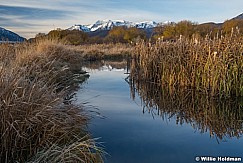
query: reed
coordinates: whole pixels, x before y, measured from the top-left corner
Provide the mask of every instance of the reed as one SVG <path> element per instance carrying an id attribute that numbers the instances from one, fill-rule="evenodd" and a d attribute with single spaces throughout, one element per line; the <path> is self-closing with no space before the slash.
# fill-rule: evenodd
<path id="1" fill-rule="evenodd" d="M 230 34 L 232 35 L 219 36 L 212 38 L 208 36 L 205 38 L 200 38 L 192 37 L 192 39 L 188 39 L 183 37 L 173 42 L 171 42 L 160 40 L 153 44 L 142 41 L 137 44 L 133 53 L 134 63 L 131 70 L 132 74 L 136 74 L 138 80 L 144 80 L 166 86 L 172 89 L 194 89 L 208 95 L 215 97 L 227 98 L 234 96 L 243 96 L 243 38 L 237 31 Z"/>
<path id="2" fill-rule="evenodd" d="M 55 41 L 45 40 L 35 43 L 28 43 L 12 45 L 0 45 L 1 52 L 0 83 L 0 114 L 1 118 L 0 123 L 0 145 L 0 161 L 3 162 L 92 162 L 102 162 L 101 154 L 102 150 L 96 145 L 95 140 L 91 138 L 85 128 L 90 117 L 82 106 L 76 106 L 71 104 L 67 104 L 67 97 L 73 90 L 69 88 L 73 85 L 78 85 L 77 82 L 83 82 L 87 77 L 81 69 L 81 56 Z"/>

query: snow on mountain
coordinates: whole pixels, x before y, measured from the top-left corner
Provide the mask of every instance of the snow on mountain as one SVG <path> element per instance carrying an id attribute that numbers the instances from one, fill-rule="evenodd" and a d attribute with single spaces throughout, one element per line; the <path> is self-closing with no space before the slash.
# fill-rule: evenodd
<path id="1" fill-rule="evenodd" d="M 99 20 L 95 23 L 90 25 L 75 25 L 67 29 L 71 30 L 75 30 L 73 29 L 80 30 L 86 32 L 92 32 L 104 30 L 110 30 L 114 27 L 119 26 L 124 26 L 129 28 L 130 27 L 134 27 L 142 29 L 150 29 L 155 27 L 159 24 L 153 21 L 147 21 L 135 23 L 123 20 Z"/>
<path id="2" fill-rule="evenodd" d="M 135 23 L 135 27 L 144 29 L 153 28 L 157 26 L 159 24 L 153 21 L 146 21 L 144 22 Z"/>
<path id="3" fill-rule="evenodd" d="M 233 18 L 234 19 L 243 19 L 243 13 Z"/>
<path id="4" fill-rule="evenodd" d="M 86 32 L 90 32 L 90 28 L 88 26 L 82 25 L 75 25 L 67 29 L 70 30 L 80 30 Z"/>
<path id="5" fill-rule="evenodd" d="M 21 42 L 25 40 L 26 39 L 13 32 L 5 29 L 1 27 L 0 28 L 0 39 L 1 39 L 0 41 L 2 42 L 6 41 Z"/>
<path id="6" fill-rule="evenodd" d="M 122 26 L 131 27 L 132 23 L 127 21 L 121 20 L 114 20 L 116 21 L 108 20 L 98 20 L 95 24 L 94 23 L 90 29 L 90 31 L 94 32 L 92 31 L 103 30 L 111 30 L 113 27 L 118 26 Z"/>

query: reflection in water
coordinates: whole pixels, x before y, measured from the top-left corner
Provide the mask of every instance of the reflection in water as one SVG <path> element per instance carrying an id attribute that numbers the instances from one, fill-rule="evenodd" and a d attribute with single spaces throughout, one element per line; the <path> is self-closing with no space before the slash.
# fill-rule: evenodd
<path id="1" fill-rule="evenodd" d="M 105 68 L 109 69 L 107 70 L 118 69 L 124 69 L 128 67 L 128 63 L 129 63 L 127 60 L 123 59 L 119 60 L 101 60 L 89 62 L 85 62 L 83 63 L 83 67 L 87 67 L 85 68 L 96 70 L 94 69 L 101 70 Z"/>
<path id="2" fill-rule="evenodd" d="M 239 100 L 233 99 L 225 101 L 213 99 L 208 96 L 206 96 L 192 90 L 170 90 L 163 87 L 154 83 L 145 82 L 140 79 L 135 65 L 131 65 L 131 73 L 129 79 L 130 88 L 131 92 L 131 97 L 135 99 L 136 92 L 140 97 L 142 102 L 143 108 L 143 112 L 149 111 L 154 117 L 154 114 L 159 115 L 164 119 L 167 118 L 176 117 L 176 123 L 179 124 L 187 123 L 191 125 L 194 129 L 202 133 L 209 132 L 211 137 L 215 137 L 219 142 L 219 140 L 223 141 L 228 138 L 235 137 L 239 138 L 243 133 L 243 99 Z"/>
<path id="3" fill-rule="evenodd" d="M 129 68 L 125 60 L 121 63 L 114 61 L 103 61 L 85 65 L 85 70 L 89 72 L 90 77 L 86 84 L 83 85 L 84 89 L 79 91 L 76 97 L 78 101 L 88 101 L 88 104 L 98 108 L 99 115 L 92 118 L 89 126 L 89 130 L 93 135 L 93 137 L 100 137 L 99 141 L 104 145 L 106 152 L 110 155 L 106 155 L 106 163 L 142 162 L 146 163 L 177 162 L 185 163 L 190 162 L 194 162 L 196 156 L 232 156 L 237 157 L 242 156 L 242 147 L 243 143 L 242 134 L 242 103 L 233 100 L 225 102 L 223 101 L 217 101 L 201 95 L 195 92 L 175 91 L 163 89 L 159 86 L 142 82 L 142 79 L 138 80 L 133 68 L 130 69 L 131 73 L 127 76 L 127 67 Z M 140 100 L 144 107 L 143 111 L 147 113 L 142 114 Z M 136 95 L 136 101 L 131 100 L 130 93 L 134 99 Z M 212 139 L 209 135 L 215 138 Z M 127 84 L 124 79 L 129 83 Z M 153 115 L 154 119 L 150 116 Z M 227 140 L 227 142 L 222 141 Z"/>

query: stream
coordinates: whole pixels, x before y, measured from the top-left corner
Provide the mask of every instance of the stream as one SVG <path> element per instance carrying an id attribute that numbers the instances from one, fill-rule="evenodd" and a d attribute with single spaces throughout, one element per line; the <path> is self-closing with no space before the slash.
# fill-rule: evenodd
<path id="1" fill-rule="evenodd" d="M 242 101 L 234 103 L 231 105 L 213 103 L 208 106 L 203 102 L 193 105 L 193 109 L 195 109 L 207 106 L 209 117 L 202 116 L 201 118 L 194 115 L 195 111 L 186 112 L 191 108 L 191 103 L 180 105 L 182 109 L 186 108 L 186 111 L 173 111 L 177 102 L 174 97 L 172 103 L 166 98 L 159 98 L 166 100 L 163 105 L 156 103 L 156 99 L 148 99 L 141 97 L 146 90 L 139 87 L 133 89 L 129 80 L 129 75 L 126 63 L 103 62 L 103 63 L 88 65 L 83 69 L 90 73 L 90 78 L 83 84 L 76 94 L 77 102 L 84 103 L 98 109 L 99 114 L 95 114 L 89 124 L 89 129 L 93 137 L 98 138 L 98 142 L 102 144 L 105 150 L 108 154 L 105 157 L 105 162 L 110 163 L 140 163 L 195 162 L 196 156 L 201 158 L 205 156 L 214 158 L 223 157 L 239 157 L 243 158 L 243 141 L 242 136 L 243 130 L 242 121 L 243 114 Z M 227 113 L 232 109 L 236 109 L 237 115 L 233 115 L 234 118 L 227 116 L 233 116 Z M 211 109 L 210 105 L 215 105 Z"/>

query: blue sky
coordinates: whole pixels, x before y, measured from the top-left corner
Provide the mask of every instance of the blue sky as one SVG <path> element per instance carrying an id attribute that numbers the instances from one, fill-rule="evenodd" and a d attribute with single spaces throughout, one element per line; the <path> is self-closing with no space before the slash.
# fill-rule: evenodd
<path id="1" fill-rule="evenodd" d="M 11 30 L 27 38 L 34 37 L 36 33 L 42 32 L 47 33 L 51 30 L 57 28 L 65 29 L 75 24 L 89 24 L 94 23 L 98 20 L 109 19 L 135 21 L 135 22 L 151 20 L 158 22 L 171 21 L 189 20 L 200 23 L 209 22 L 222 22 L 243 13 L 243 0 L 230 0 L 232 1 L 224 0 L 7 0 L 0 0 L 0 26 Z"/>

